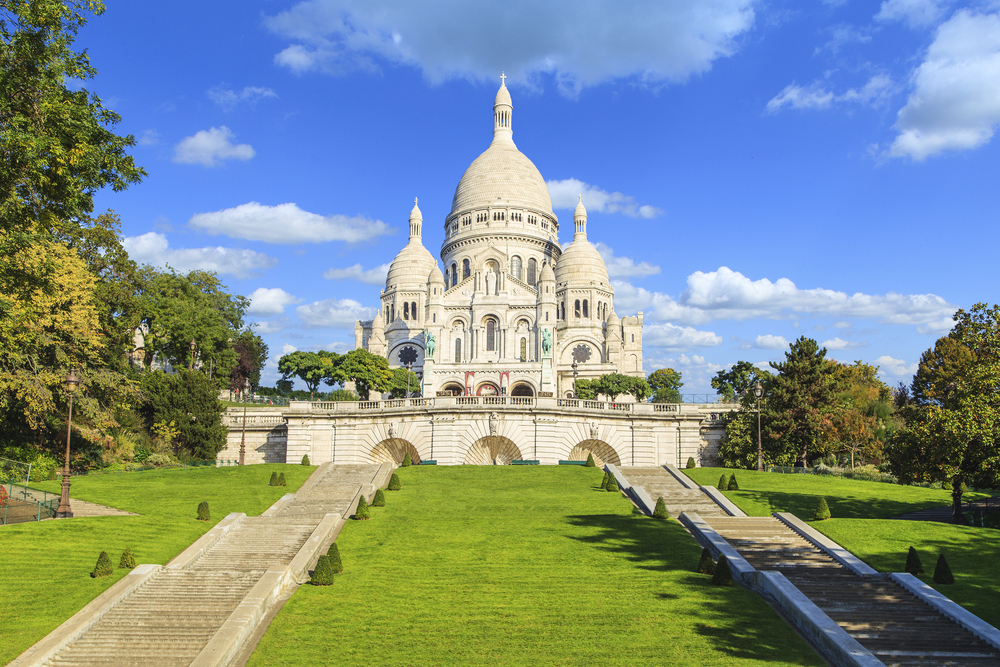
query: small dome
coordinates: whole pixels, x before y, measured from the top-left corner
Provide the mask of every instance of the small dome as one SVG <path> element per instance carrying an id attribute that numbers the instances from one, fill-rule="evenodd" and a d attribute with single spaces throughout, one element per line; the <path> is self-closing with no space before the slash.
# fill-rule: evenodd
<path id="1" fill-rule="evenodd" d="M 550 262 L 547 261 L 543 263 L 539 276 L 539 282 L 545 281 L 554 282 L 555 280 L 555 274 L 553 270 Z"/>
<path id="2" fill-rule="evenodd" d="M 508 90 L 503 83 L 497 93 L 495 99 L 494 106 L 503 105 L 512 106 L 512 100 Z"/>
<path id="3" fill-rule="evenodd" d="M 559 284 L 566 283 L 573 285 L 588 285 L 593 281 L 610 285 L 606 264 L 594 246 L 585 236 L 578 236 L 564 250 L 555 268 L 555 279 Z"/>
<path id="4" fill-rule="evenodd" d="M 437 266 L 437 262 L 426 248 L 422 246 L 419 238 L 411 237 L 410 241 L 399 253 L 391 264 L 387 275 L 386 284 L 386 290 L 391 288 L 420 289 L 426 285 L 427 277 L 432 269 Z"/>
<path id="5" fill-rule="evenodd" d="M 582 195 L 580 195 L 580 198 L 574 212 L 574 218 L 580 216 L 587 217 L 587 212 L 585 207 L 582 203 Z"/>
<path id="6" fill-rule="evenodd" d="M 432 268 L 428 275 L 427 280 L 428 285 L 444 285 L 444 280 L 443 275 L 441 270 L 437 263 L 435 262 L 434 268 Z"/>

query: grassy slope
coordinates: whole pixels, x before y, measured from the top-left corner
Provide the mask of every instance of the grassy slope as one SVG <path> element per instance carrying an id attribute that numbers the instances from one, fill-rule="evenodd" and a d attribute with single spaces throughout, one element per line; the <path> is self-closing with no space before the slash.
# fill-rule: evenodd
<path id="1" fill-rule="evenodd" d="M 1000 595 L 1000 531 L 930 522 L 887 520 L 887 517 L 913 510 L 950 504 L 951 496 L 947 491 L 808 475 L 789 475 L 735 470 L 741 490 L 725 494 L 750 515 L 765 516 L 776 511 L 788 511 L 803 519 L 811 520 L 819 497 L 827 497 L 834 519 L 811 524 L 881 572 L 903 572 L 908 548 L 912 546 L 920 553 L 926 573 L 920 578 L 996 627 L 1000 627 L 1000 607 L 995 603 Z M 957 582 L 952 586 L 941 586 L 933 583 L 932 576 L 937 557 L 943 550 Z M 717 468 L 699 468 L 684 471 L 699 484 L 715 485 L 724 470 Z"/>
<path id="2" fill-rule="evenodd" d="M 372 521 L 348 523 L 338 541 L 346 568 L 330 588 L 302 586 L 272 623 L 251 661 L 250 665 L 589 665 L 660 664 L 683 665 L 822 665 L 822 661 L 756 596 L 741 588 L 713 588 L 708 578 L 693 572 L 701 550 L 676 521 L 660 522 L 638 515 L 623 497 L 598 490 L 601 471 L 576 467 L 495 467 L 459 466 L 401 468 L 402 491 L 387 493 L 387 508 L 374 508 Z"/>
<path id="3" fill-rule="evenodd" d="M 89 575 L 101 550 L 107 551 L 115 567 L 125 546 L 131 546 L 138 563 L 166 563 L 231 511 L 257 515 L 283 495 L 297 489 L 315 468 L 292 465 L 271 464 L 241 467 L 180 469 L 74 479 L 70 494 L 74 497 L 135 512 L 143 516 L 100 517 L 26 523 L 0 527 L 3 552 L 0 567 L 0 625 L 0 664 L 6 664 L 124 576 L 125 571 L 116 569 L 112 577 L 92 579 Z M 203 523 L 195 519 L 197 504 L 204 499 L 210 506 L 212 521 Z M 284 471 L 288 487 L 267 487 L 272 470 Z M 57 493 L 60 485 L 53 482 L 33 485 Z"/>

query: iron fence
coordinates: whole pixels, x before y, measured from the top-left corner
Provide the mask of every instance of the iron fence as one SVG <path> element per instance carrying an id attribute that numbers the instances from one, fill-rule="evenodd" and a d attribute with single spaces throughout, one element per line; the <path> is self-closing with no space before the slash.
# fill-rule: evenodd
<path id="1" fill-rule="evenodd" d="M 12 484 L 2 484 L 0 488 L 0 524 L 4 525 L 34 521 L 52 518 L 58 508 L 60 496 L 22 485 Z"/>

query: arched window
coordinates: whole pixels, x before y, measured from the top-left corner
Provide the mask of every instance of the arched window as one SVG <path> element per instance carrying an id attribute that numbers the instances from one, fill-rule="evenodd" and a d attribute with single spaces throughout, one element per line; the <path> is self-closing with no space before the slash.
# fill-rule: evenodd
<path id="1" fill-rule="evenodd" d="M 529 258 L 527 266 L 527 283 L 532 286 L 535 286 L 536 282 L 536 276 L 537 264 L 535 258 Z"/>
<path id="2" fill-rule="evenodd" d="M 486 351 L 495 351 L 496 325 L 493 319 L 487 321 L 486 330 Z"/>
<path id="3" fill-rule="evenodd" d="M 404 301 L 403 318 L 405 320 L 409 320 L 410 318 L 410 312 L 409 303 L 405 302 Z"/>
<path id="4" fill-rule="evenodd" d="M 387 306 L 386 305 L 384 318 L 387 322 L 391 321 L 389 319 L 389 307 Z"/>
<path id="5" fill-rule="evenodd" d="M 463 277 L 462 275 L 463 280 L 470 276 L 470 263 L 468 259 L 464 259 L 463 262 Z"/>
<path id="6" fill-rule="evenodd" d="M 460 338 L 456 338 L 455 343 L 455 350 L 454 361 L 459 364 L 462 360 L 461 358 L 462 356 L 462 342 Z"/>
<path id="7" fill-rule="evenodd" d="M 519 256 L 515 256 L 511 258 L 511 267 L 510 272 L 512 276 L 518 280 L 523 280 L 522 275 L 522 261 Z"/>
<path id="8" fill-rule="evenodd" d="M 583 303 L 583 317 L 585 318 L 589 318 L 588 300 L 584 298 Z"/>
<path id="9" fill-rule="evenodd" d="M 561 302 L 560 305 L 559 311 L 562 311 L 558 313 L 557 314 L 557 319 L 565 320 L 566 319 L 565 308 L 565 302 Z"/>
<path id="10" fill-rule="evenodd" d="M 411 315 L 413 320 L 417 320 L 418 319 L 417 314 L 417 306 L 416 302 L 411 302 Z"/>
<path id="11" fill-rule="evenodd" d="M 525 362 L 527 359 L 527 351 L 526 338 L 521 337 L 520 342 L 520 361 Z"/>
<path id="12" fill-rule="evenodd" d="M 390 310 L 390 321 L 394 321 L 395 317 L 394 304 L 392 304 Z"/>
<path id="13" fill-rule="evenodd" d="M 580 300 L 575 300 L 574 307 L 574 315 L 577 319 L 581 317 L 581 304 Z"/>
<path id="14" fill-rule="evenodd" d="M 457 264 L 453 262 L 451 269 L 451 286 L 453 287 L 457 285 L 458 277 L 457 268 Z"/>

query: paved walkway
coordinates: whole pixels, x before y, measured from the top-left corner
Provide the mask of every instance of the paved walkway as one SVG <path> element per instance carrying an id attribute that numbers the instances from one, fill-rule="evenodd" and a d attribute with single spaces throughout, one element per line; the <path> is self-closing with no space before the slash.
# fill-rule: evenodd
<path id="1" fill-rule="evenodd" d="M 217 664 L 205 661 L 206 647 L 266 573 L 288 566 L 304 546 L 319 524 L 329 513 L 341 516 L 350 511 L 360 489 L 372 484 L 381 485 L 389 466 L 367 465 L 338 465 L 327 467 L 318 478 L 311 478 L 290 501 L 280 501 L 261 517 L 234 517 L 232 526 L 199 555 L 177 566 L 184 554 L 153 575 L 138 588 L 112 607 L 84 632 L 44 664 L 54 667 L 96 667 L 103 666 L 184 667 L 198 659 L 199 664 Z M 34 664 L 29 661 L 20 662 L 27 654 L 11 665 Z M 314 550 L 323 545 L 310 545 Z"/>

